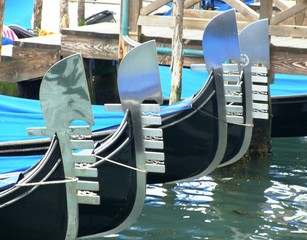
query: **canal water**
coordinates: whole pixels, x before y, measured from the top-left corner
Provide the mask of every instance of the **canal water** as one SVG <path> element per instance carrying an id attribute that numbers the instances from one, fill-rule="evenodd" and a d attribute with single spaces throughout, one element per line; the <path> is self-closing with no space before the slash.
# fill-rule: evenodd
<path id="1" fill-rule="evenodd" d="M 287 138 L 273 139 L 272 155 L 266 159 L 253 159 L 249 163 L 221 169 L 214 172 L 209 176 L 190 182 L 185 182 L 173 184 L 161 184 L 148 186 L 146 202 L 140 217 L 130 228 L 120 233 L 101 239 L 148 239 L 152 240 L 187 239 L 207 239 L 211 240 L 234 239 L 249 239 L 296 240 L 307 239 L 307 137 L 300 138 Z"/>

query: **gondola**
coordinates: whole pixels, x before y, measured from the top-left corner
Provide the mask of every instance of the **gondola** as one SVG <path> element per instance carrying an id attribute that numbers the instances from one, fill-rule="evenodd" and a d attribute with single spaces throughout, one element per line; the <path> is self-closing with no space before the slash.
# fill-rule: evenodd
<path id="1" fill-rule="evenodd" d="M 165 157 L 164 162 L 165 166 L 165 170 L 147 174 L 148 183 L 177 181 L 178 180 L 189 179 L 193 177 L 198 177 L 209 173 L 217 167 L 222 159 L 227 145 L 227 131 L 225 99 L 223 81 L 212 74 L 207 83 L 192 99 L 185 100 L 185 106 L 186 110 L 168 114 L 164 108 L 161 113 L 164 144 L 164 151 Z M 212 22 L 211 27 L 207 27 L 207 31 L 214 31 L 216 24 L 227 21 L 227 16 L 234 18 L 234 12 L 226 12 L 219 17 L 215 18 Z M 144 79 L 154 77 L 159 79 L 158 64 L 154 73 L 146 72 L 143 73 Z M 150 155 L 147 160 L 149 166 L 154 169 L 160 169 L 160 162 L 152 160 Z M 238 44 L 237 36 L 236 32 L 231 33 L 229 39 L 235 38 L 235 43 Z M 108 135 L 104 135 L 102 140 L 96 142 L 102 144 L 108 139 Z M 226 24 L 228 30 L 224 32 L 227 33 L 233 29 L 232 22 L 229 26 Z M 220 66 L 225 59 L 213 62 Z M 132 64 L 130 68 L 136 67 L 140 71 L 138 64 Z M 181 104 L 176 104 L 170 108 L 175 109 Z M 223 54 L 225 52 L 219 46 L 218 50 Z M 210 38 L 210 34 L 208 34 L 206 38 Z M 127 74 L 132 79 L 131 75 Z M 104 134 L 104 132 L 98 134 Z"/>
<path id="2" fill-rule="evenodd" d="M 142 126 L 140 112 L 140 104 L 133 103 L 130 95 L 120 91 L 125 113 L 122 123 L 113 134 L 108 136 L 109 140 L 100 146 L 94 146 L 94 142 L 85 138 L 92 134 L 90 128 L 94 122 L 81 56 L 77 54 L 62 60 L 50 69 L 44 77 L 40 92 L 40 99 L 43 113 L 46 123 L 46 128 L 38 128 L 28 129 L 31 134 L 52 136 L 50 147 L 43 157 L 34 166 L 23 172 L 13 172 L 0 175 L 0 225 L 1 239 L 81 239 L 93 236 L 102 236 L 120 231 L 126 228 L 139 216 L 144 202 L 146 182 L 144 152 L 144 140 L 139 136 L 144 134 Z M 128 58 L 141 57 L 145 66 L 152 62 L 152 50 L 156 47 L 150 42 L 133 50 L 128 54 Z M 148 83 L 150 87 L 155 87 L 155 94 L 154 99 L 159 101 L 159 91 L 160 83 L 154 79 Z M 143 94 L 146 84 L 139 87 L 138 96 L 151 97 Z M 125 78 L 119 78 L 119 84 L 126 85 Z M 151 109 L 159 109 L 156 105 L 150 104 Z M 71 126 L 71 122 L 75 122 L 81 126 Z M 98 157 L 101 154 L 109 158 Z M 122 65 L 126 62 L 124 58 Z"/>
<path id="3" fill-rule="evenodd" d="M 300 76 L 283 76 L 276 75 L 275 81 L 271 88 L 272 116 L 272 126 L 271 133 L 272 137 L 296 137 L 307 136 L 307 92 L 306 94 L 307 81 Z M 285 87 L 281 88 L 277 88 L 273 86 L 280 83 Z"/>
<path id="4" fill-rule="evenodd" d="M 165 171 L 146 174 L 148 183 L 153 183 L 168 182 L 182 180 L 187 180 L 203 176 L 210 173 L 221 163 L 222 159 L 227 161 L 231 160 L 242 147 L 242 134 L 244 137 L 245 127 L 251 127 L 244 123 L 245 116 L 237 116 L 246 113 L 246 105 L 242 106 L 232 102 L 235 94 L 239 95 L 239 99 L 242 98 L 241 90 L 245 87 L 240 88 L 241 81 L 235 85 L 228 86 L 228 94 L 229 100 L 226 105 L 223 80 L 220 70 L 223 66 L 223 62 L 230 59 L 240 62 L 240 55 L 237 30 L 234 11 L 230 10 L 213 19 L 207 27 L 204 36 L 204 42 L 209 42 L 216 41 L 217 37 L 222 43 L 215 48 L 204 48 L 207 63 L 211 63 L 212 73 L 207 82 L 199 92 L 191 99 L 184 100 L 190 105 L 187 110 L 169 114 L 162 110 L 162 127 L 164 134 Z M 102 142 L 106 142 L 104 138 L 108 136 L 109 132 L 102 131 L 93 136 L 97 139 L 103 138 Z M 159 162 L 148 158 L 149 165 L 154 169 L 159 167 Z M 217 32 L 217 26 L 225 26 L 225 28 Z M 238 64 L 233 64 L 236 68 L 235 72 L 240 72 Z M 231 126 L 232 132 L 227 131 L 227 126 Z M 151 75 L 148 73 L 144 73 L 144 78 Z M 234 91 L 233 87 L 240 89 Z M 228 71 L 230 66 L 226 64 Z M 177 107 L 171 106 L 171 110 Z M 34 151 L 38 150 L 34 145 Z M 215 57 L 218 52 L 219 58 Z M 220 47 L 225 45 L 225 49 Z M 228 112 L 226 116 L 226 107 Z M 158 75 L 158 71 L 154 74 Z M 239 124 L 235 123 L 239 120 Z M 230 78 L 234 76 L 233 73 Z"/>

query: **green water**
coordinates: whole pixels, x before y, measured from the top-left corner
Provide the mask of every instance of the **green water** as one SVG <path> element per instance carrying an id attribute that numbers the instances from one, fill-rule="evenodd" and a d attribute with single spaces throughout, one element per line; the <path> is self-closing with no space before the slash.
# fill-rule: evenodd
<path id="1" fill-rule="evenodd" d="M 248 164 L 233 168 L 226 168 L 216 171 L 212 175 L 190 182 L 185 182 L 174 184 L 164 184 L 148 186 L 146 202 L 140 217 L 130 228 L 120 233 L 103 239 L 210 239 L 214 240 L 221 239 L 270 239 L 274 240 L 279 239 L 298 240 L 307 239 L 307 137 L 304 138 L 273 139 L 273 155 L 268 159 L 254 159 Z"/>

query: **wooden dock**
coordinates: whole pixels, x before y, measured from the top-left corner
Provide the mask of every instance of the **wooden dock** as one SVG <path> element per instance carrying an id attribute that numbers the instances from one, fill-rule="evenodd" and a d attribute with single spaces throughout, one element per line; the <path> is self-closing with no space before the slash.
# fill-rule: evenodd
<path id="1" fill-rule="evenodd" d="M 61 57 L 76 53 L 81 53 L 84 58 L 88 58 L 108 60 L 118 60 L 121 55 L 125 44 L 122 39 L 121 27 L 119 23 L 114 23 L 106 22 L 87 26 L 65 28 L 58 34 L 19 40 L 14 42 L 12 57 L 0 65 L 0 81 L 9 82 L 18 82 L 27 80 L 40 78 L 49 67 L 60 59 Z M 269 8 L 269 4 L 277 6 L 283 9 L 281 12 L 271 17 L 271 21 L 276 23 L 270 25 L 271 45 L 271 73 L 283 73 L 307 75 L 307 28 L 302 20 L 302 25 L 290 25 L 289 19 L 294 19 L 307 8 L 307 1 L 303 0 L 297 0 L 295 5 L 280 7 L 284 1 L 279 0 L 269 1 L 261 1 L 265 8 L 262 12 Z M 130 8 L 139 8 L 140 15 L 134 16 L 136 11 L 130 11 L 129 25 L 130 27 L 129 36 L 137 41 L 142 42 L 155 38 L 158 47 L 171 47 L 172 38 L 173 32 L 171 16 L 159 16 L 151 15 L 152 12 L 168 2 L 170 0 L 142 1 L 140 0 L 136 6 L 133 4 L 138 1 L 132 1 Z M 190 0 L 185 2 L 186 7 L 183 21 L 184 25 L 183 42 L 185 49 L 201 50 L 201 40 L 204 28 L 211 18 L 218 14 L 216 11 L 202 11 L 189 9 L 200 1 Z M 227 0 L 226 2 L 236 8 L 238 12 L 237 18 L 239 30 L 261 16 L 261 10 L 259 14 L 251 8 L 240 5 L 240 0 Z M 184 65 L 188 66 L 193 63 L 204 63 L 203 57 L 198 56 L 184 56 Z M 171 56 L 166 54 L 159 54 L 159 63 L 169 65 Z M 286 21 L 286 25 L 279 24 L 284 20 Z M 137 19 L 132 27 L 132 19 Z"/>

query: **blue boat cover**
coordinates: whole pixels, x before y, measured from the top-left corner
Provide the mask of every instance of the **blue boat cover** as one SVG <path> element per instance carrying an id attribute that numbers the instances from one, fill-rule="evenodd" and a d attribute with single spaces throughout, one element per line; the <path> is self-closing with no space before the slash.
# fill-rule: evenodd
<path id="1" fill-rule="evenodd" d="M 8 188 L 15 184 L 19 179 L 20 175 L 21 174 L 17 173 L 12 176 L 1 179 L 3 178 L 0 178 L 0 191 Z M 0 173 L 1 175 L 1 171 Z"/>
<path id="2" fill-rule="evenodd" d="M 40 127 L 45 125 L 41 113 L 39 101 L 0 95 L 0 142 L 29 139 L 26 128 L 31 127 Z M 165 106 L 161 107 L 161 117 L 191 108 L 192 102 L 192 97 L 196 92 L 200 90 L 207 80 L 208 72 L 194 72 L 187 68 L 183 68 L 182 91 L 182 97 L 187 99 L 170 106 Z M 270 86 L 271 94 L 273 96 L 297 95 L 306 94 L 307 88 L 307 76 L 303 76 L 279 74 L 275 74 L 275 83 Z M 95 118 L 95 124 L 93 130 L 116 128 L 121 122 L 123 117 L 123 113 L 106 112 L 103 106 L 93 105 L 93 111 Z M 22 171 L 29 168 L 39 160 L 42 156 L 28 156 L 24 157 L 0 157 L 0 174 L 16 171 Z M 163 98 L 169 98 L 171 82 L 171 74 L 168 66 L 160 66 L 160 73 L 162 85 Z M 77 122 L 74 124 L 81 124 Z"/>

